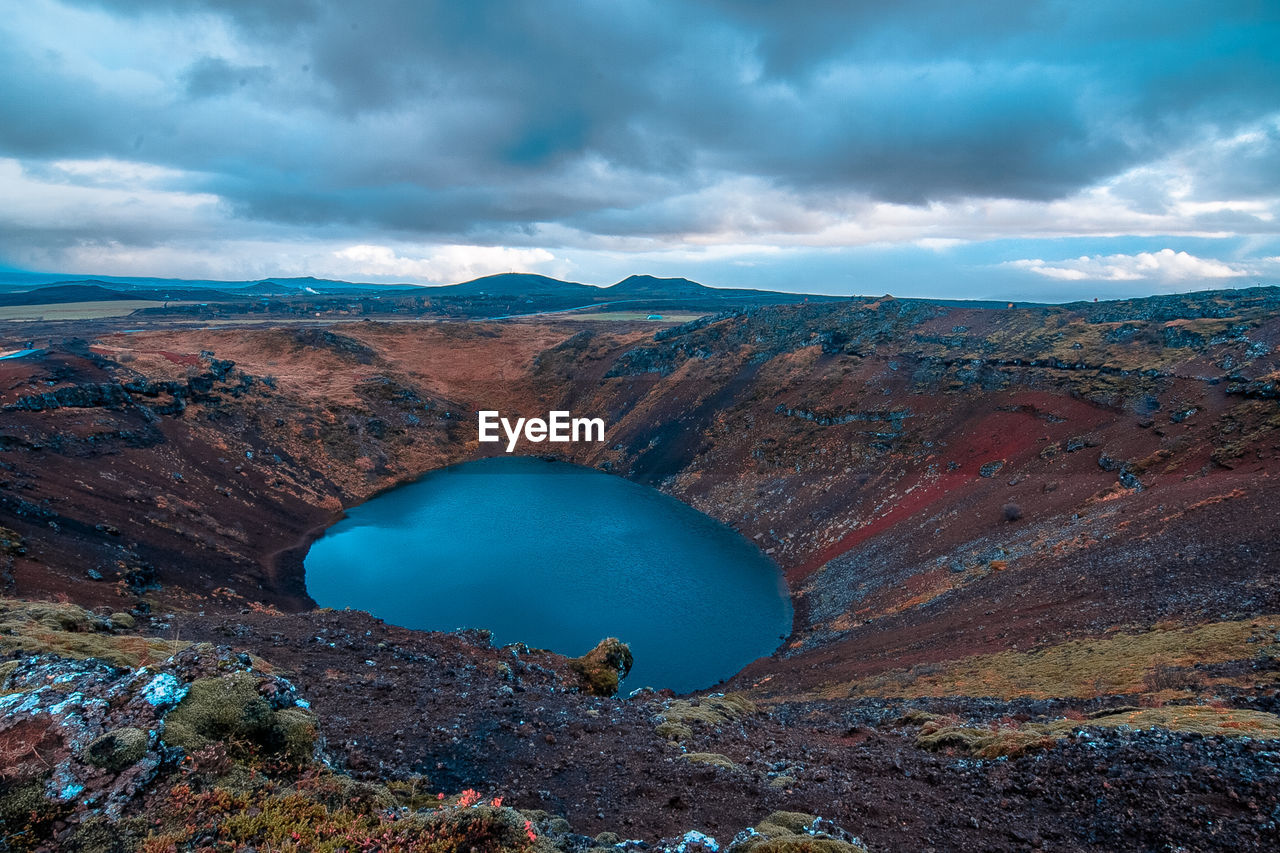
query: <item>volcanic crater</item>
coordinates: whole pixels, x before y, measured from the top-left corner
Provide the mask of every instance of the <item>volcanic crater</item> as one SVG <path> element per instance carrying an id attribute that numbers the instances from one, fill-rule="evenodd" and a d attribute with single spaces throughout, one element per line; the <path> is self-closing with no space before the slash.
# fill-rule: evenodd
<path id="1" fill-rule="evenodd" d="M 122 331 L 109 326 L 0 363 L 0 580 L 6 600 L 7 691 L 34 690 L 33 679 L 66 677 L 88 696 L 114 676 L 65 668 L 38 652 L 157 668 L 187 682 L 238 667 L 307 702 L 329 764 L 358 782 L 488 791 L 533 815 L 545 837 L 660 840 L 694 829 L 725 839 L 780 810 L 830 818 L 871 849 L 1270 849 L 1280 842 L 1274 743 L 1280 668 L 1280 289 L 1260 288 L 1108 303 L 1008 308 L 884 298 L 742 308 L 659 331 L 640 321 L 595 326 L 549 317 L 482 322 L 284 324 Z M 792 633 L 781 649 L 701 695 L 598 696 L 582 662 L 521 646 L 494 648 L 481 631 L 441 635 L 395 628 L 359 612 L 317 610 L 307 595 L 301 558 L 314 538 L 352 506 L 436 468 L 503 452 L 476 439 L 477 410 L 532 416 L 560 409 L 604 418 L 606 442 L 541 446 L 546 455 L 646 483 L 735 528 L 783 569 L 796 610 Z M 104 771 L 82 782 L 125 815 L 177 815 L 154 743 L 158 775 L 124 793 Z M 70 754 L 50 732 L 9 728 L 11 747 L 42 759 L 15 765 L 15 779 L 36 778 Z M 92 817 L 58 805 L 39 824 L 72 849 Z M 272 699 L 277 716 L 296 706 Z"/>

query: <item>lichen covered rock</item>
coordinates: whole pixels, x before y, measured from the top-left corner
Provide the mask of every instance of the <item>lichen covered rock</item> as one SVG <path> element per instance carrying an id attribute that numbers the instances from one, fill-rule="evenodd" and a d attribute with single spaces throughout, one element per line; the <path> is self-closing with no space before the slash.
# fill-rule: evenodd
<path id="1" fill-rule="evenodd" d="M 166 717 L 163 738 L 167 744 L 192 752 L 205 748 L 216 742 L 230 742 L 242 751 L 257 750 L 298 763 L 310 758 L 314 749 L 316 733 L 314 718 L 308 711 L 298 707 L 274 708 L 271 701 L 259 692 L 260 678 L 248 672 L 237 672 L 226 676 L 198 679 L 192 682 L 186 695 L 175 709 Z"/>
<path id="2" fill-rule="evenodd" d="M 593 649 L 582 657 L 570 659 L 569 666 L 571 670 L 578 678 L 583 691 L 592 695 L 609 697 L 617 694 L 620 678 L 625 678 L 632 668 L 633 658 L 630 648 L 616 638 L 609 637 L 603 640 Z"/>
<path id="3" fill-rule="evenodd" d="M 757 825 L 738 834 L 728 848 L 727 853 L 868 853 L 860 840 L 830 821 L 811 815 L 795 812 L 778 811 L 770 814 Z"/>
<path id="4" fill-rule="evenodd" d="M 148 749 L 149 739 L 146 732 L 136 727 L 123 727 L 103 734 L 91 741 L 83 752 L 83 759 L 90 764 L 117 773 L 136 763 L 144 757 Z"/>

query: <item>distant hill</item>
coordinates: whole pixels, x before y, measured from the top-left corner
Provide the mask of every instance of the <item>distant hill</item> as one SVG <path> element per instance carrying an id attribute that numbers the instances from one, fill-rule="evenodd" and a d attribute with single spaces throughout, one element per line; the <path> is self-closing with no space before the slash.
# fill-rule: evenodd
<path id="1" fill-rule="evenodd" d="M 193 301 L 198 302 L 224 301 L 243 298 L 243 294 L 235 294 L 198 286 L 157 287 L 144 289 L 118 285 L 110 282 L 89 279 L 84 281 L 65 282 L 18 292 L 0 293 L 0 306 L 38 305 L 131 300 L 149 300 L 159 302 Z"/>
<path id="2" fill-rule="evenodd" d="M 87 281 L 52 285 L 21 292 L 0 294 L 0 305 L 15 306 L 110 301 L 137 299 L 138 295 L 125 293 L 106 287 L 104 283 L 91 280 Z"/>
<path id="3" fill-rule="evenodd" d="M 662 278 L 646 275 L 633 275 L 605 289 L 604 294 L 611 298 L 665 297 L 669 298 L 686 297 L 701 297 L 718 294 L 718 290 L 684 278 Z"/>
<path id="4" fill-rule="evenodd" d="M 27 292 L 35 288 L 57 285 L 90 283 L 120 292 L 171 293 L 177 291 L 211 291 L 243 298 L 246 288 L 256 287 L 265 283 L 279 293 L 315 291 L 319 293 L 380 293 L 414 291 L 421 286 L 406 283 L 392 284 L 357 283 L 308 277 L 278 277 L 255 280 L 217 280 L 111 276 L 77 277 L 67 275 L 24 273 L 0 273 L 0 292 Z"/>
<path id="5" fill-rule="evenodd" d="M 453 296 L 473 296 L 483 294 L 491 296 L 537 296 L 580 295 L 589 299 L 601 292 L 601 288 L 589 285 L 564 281 L 536 274 L 518 273 L 503 273 L 483 277 L 458 284 L 427 288 L 427 292 Z"/>
<path id="6" fill-rule="evenodd" d="M 238 288 L 236 294 L 268 295 L 296 295 L 303 288 L 293 285 L 281 284 L 271 280 L 265 280 L 242 288 Z"/>
<path id="7" fill-rule="evenodd" d="M 243 303 L 270 300 L 322 300 L 326 298 L 374 298 L 394 302 L 405 297 L 430 296 L 447 305 L 454 300 L 454 311 L 465 317 L 477 311 L 493 311 L 496 302 L 505 316 L 513 310 L 535 313 L 606 304 L 625 304 L 629 310 L 671 311 L 675 309 L 721 311 L 727 307 L 834 300 L 840 298 L 756 290 L 709 287 L 685 278 L 662 278 L 649 275 L 633 275 L 606 287 L 561 280 L 538 274 L 512 272 L 485 276 L 456 284 L 435 286 L 357 283 L 308 277 L 268 278 L 255 281 L 221 281 L 111 277 L 60 280 L 46 285 L 32 280 L 35 275 L 0 277 L 0 305 L 25 305 L 134 299 L 162 302 Z"/>
<path id="8" fill-rule="evenodd" d="M 742 300 L 769 302 L 798 302 L 808 298 L 802 294 L 740 289 L 713 288 L 685 278 L 661 278 L 648 275 L 633 275 L 610 286 L 602 287 L 560 280 L 535 274 L 505 273 L 480 278 L 459 284 L 428 288 L 430 292 L 442 296 L 502 296 L 544 298 L 564 297 L 581 298 L 584 302 L 655 301 L 672 302 Z M 807 297 L 823 301 L 831 297 Z"/>
<path id="9" fill-rule="evenodd" d="M 375 284 L 323 279 L 309 277 L 274 277 L 247 284 L 236 289 L 237 293 L 252 293 L 264 295 L 293 295 L 309 293 L 324 294 L 357 293 L 398 293 L 419 291 L 423 286 L 403 283 L 391 284 Z M 227 285 L 240 283 L 227 282 L 223 284 L 224 290 Z"/>

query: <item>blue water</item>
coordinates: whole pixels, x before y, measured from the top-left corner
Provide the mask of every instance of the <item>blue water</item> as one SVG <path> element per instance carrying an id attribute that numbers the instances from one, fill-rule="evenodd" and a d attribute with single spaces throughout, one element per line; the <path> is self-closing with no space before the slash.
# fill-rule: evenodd
<path id="1" fill-rule="evenodd" d="M 0 360 L 16 359 L 40 352 L 40 349 L 32 349 L 28 348 L 12 352 L 6 355 L 0 355 Z"/>
<path id="2" fill-rule="evenodd" d="M 734 530 L 653 489 L 587 468 L 530 458 L 508 457 L 472 462 L 437 471 L 357 506 L 314 543 L 305 561 L 308 592 L 320 606 L 363 609 L 391 623 L 416 629 L 449 630 L 463 627 L 491 629 L 496 644 L 520 642 L 572 656 L 584 654 L 603 638 L 614 635 L 630 645 L 636 662 L 623 688 L 651 687 L 688 691 L 712 686 L 757 658 L 772 653 L 790 629 L 792 610 L 779 569 Z"/>

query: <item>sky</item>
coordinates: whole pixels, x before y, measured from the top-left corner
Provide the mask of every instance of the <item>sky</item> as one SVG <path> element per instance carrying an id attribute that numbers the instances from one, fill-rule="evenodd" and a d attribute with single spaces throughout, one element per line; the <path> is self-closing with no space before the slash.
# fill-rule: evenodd
<path id="1" fill-rule="evenodd" d="M 399 0 L 0 0 L 0 270 L 241 280 L 304 275 L 368 282 L 450 283 L 499 272 L 524 271 L 605 285 L 634 273 L 687 277 L 709 284 L 804 292 L 1062 301 L 1280 283 L 1280 4 L 1271 0 L 1123 2 L 791 0 L 601 0 L 518 2 Z"/>

